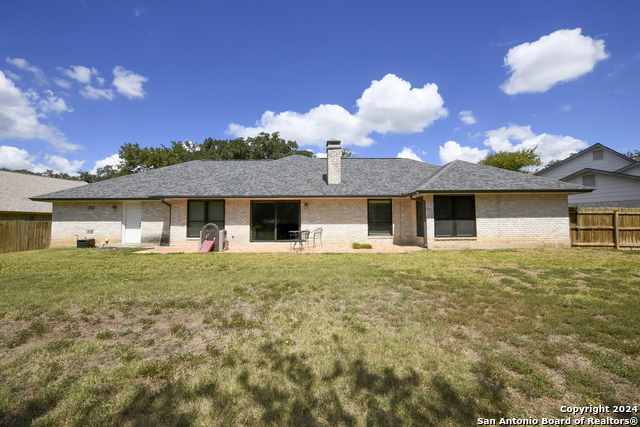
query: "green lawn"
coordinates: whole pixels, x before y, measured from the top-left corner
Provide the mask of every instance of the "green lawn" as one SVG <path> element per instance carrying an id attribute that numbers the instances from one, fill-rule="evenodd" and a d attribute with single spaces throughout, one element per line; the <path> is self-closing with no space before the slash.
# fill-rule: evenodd
<path id="1" fill-rule="evenodd" d="M 524 417 L 563 417 L 559 406 L 640 404 L 640 252 L 580 249 L 558 250 L 430 251 L 401 254 L 136 254 L 126 251 L 96 252 L 90 249 L 62 249 L 0 255 L 0 425 L 132 425 L 303 425 L 475 425 L 477 418 Z"/>

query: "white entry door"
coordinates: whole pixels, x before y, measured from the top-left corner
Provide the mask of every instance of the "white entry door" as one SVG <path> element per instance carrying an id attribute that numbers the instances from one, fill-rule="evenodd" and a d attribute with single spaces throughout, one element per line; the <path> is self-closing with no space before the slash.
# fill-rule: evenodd
<path id="1" fill-rule="evenodd" d="M 141 242 L 141 203 L 127 203 L 126 208 L 124 226 L 124 243 L 129 244 L 136 244 Z"/>

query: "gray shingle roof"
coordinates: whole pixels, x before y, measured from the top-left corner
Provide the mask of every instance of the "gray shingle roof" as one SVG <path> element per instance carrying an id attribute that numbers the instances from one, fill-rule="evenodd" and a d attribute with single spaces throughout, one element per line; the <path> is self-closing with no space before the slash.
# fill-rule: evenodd
<path id="1" fill-rule="evenodd" d="M 480 165 L 457 161 L 444 166 L 440 166 L 407 159 L 342 158 L 342 183 L 337 185 L 326 184 L 327 160 L 295 155 L 276 160 L 239 160 L 223 161 L 205 160 L 188 162 L 104 181 L 81 187 L 38 196 L 35 200 L 112 199 L 200 198 L 219 198 L 247 197 L 256 198 L 291 197 L 382 197 L 401 196 L 421 191 L 507 190 L 516 191 L 558 191 L 577 192 L 588 191 L 586 187 Z"/>
<path id="2" fill-rule="evenodd" d="M 549 192 L 581 192 L 592 191 L 591 188 L 528 174 L 521 173 L 483 165 L 456 160 L 440 168 L 439 172 L 421 183 L 417 191 L 424 192 L 508 192 L 512 191 L 519 192 L 525 191 L 532 192 L 540 191 Z"/>

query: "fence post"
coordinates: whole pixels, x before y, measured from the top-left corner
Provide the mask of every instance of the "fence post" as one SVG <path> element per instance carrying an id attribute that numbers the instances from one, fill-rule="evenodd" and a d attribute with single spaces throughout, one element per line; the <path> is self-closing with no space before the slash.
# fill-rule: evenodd
<path id="1" fill-rule="evenodd" d="M 614 234 L 614 247 L 617 251 L 618 250 L 620 249 L 619 238 L 619 213 L 616 209 L 614 212 L 613 218 Z"/>
<path id="2" fill-rule="evenodd" d="M 580 210 L 578 207 L 576 215 L 576 224 L 578 227 L 578 229 L 576 231 L 576 242 L 581 242 L 581 231 L 583 231 L 579 228 L 581 224 L 580 221 Z"/>

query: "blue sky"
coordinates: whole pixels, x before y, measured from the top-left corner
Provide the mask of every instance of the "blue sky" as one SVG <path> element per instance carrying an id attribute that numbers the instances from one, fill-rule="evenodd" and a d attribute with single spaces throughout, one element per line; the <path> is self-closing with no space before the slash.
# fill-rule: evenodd
<path id="1" fill-rule="evenodd" d="M 301 148 L 323 153 L 325 140 L 337 137 L 359 157 L 409 157 L 441 165 L 456 158 L 475 162 L 490 150 L 510 150 L 537 145 L 546 162 L 598 142 L 619 151 L 640 149 L 640 28 L 637 24 L 640 3 L 601 1 L 505 1 L 389 2 L 367 1 L 187 1 L 181 2 L 155 1 L 123 2 L 80 0 L 29 1 L 8 0 L 0 3 L 0 167 L 41 171 L 48 168 L 69 173 L 115 162 L 120 145 L 128 141 L 151 147 L 186 140 L 201 142 L 208 137 L 223 139 L 279 130 L 284 138 L 296 140 Z"/>

